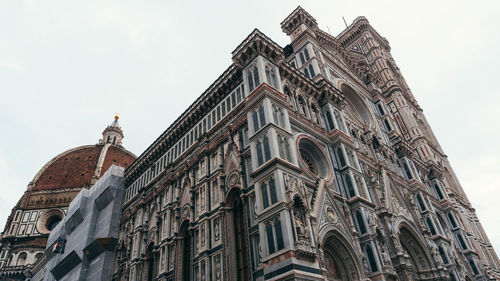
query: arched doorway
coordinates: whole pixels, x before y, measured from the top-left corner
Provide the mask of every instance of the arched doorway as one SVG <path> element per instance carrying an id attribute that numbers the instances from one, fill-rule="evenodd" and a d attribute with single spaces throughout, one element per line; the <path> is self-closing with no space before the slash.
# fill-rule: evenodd
<path id="1" fill-rule="evenodd" d="M 340 281 L 338 280 L 350 281 L 361 280 L 360 263 L 352 249 L 344 239 L 339 235 L 332 233 L 325 238 L 322 246 L 324 257 L 327 280 L 332 281 Z"/>
<path id="2" fill-rule="evenodd" d="M 228 260 L 232 265 L 229 269 L 231 273 L 229 279 L 241 281 L 248 280 L 251 278 L 251 271 L 250 267 L 248 234 L 245 209 L 244 204 L 240 197 L 240 190 L 237 188 L 233 188 L 229 193 L 226 201 L 230 209 L 227 215 L 228 237 L 227 241 L 229 245 L 230 252 L 228 255 Z M 234 267 L 234 271 L 230 269 Z"/>
<path id="3" fill-rule="evenodd" d="M 181 226 L 179 232 L 179 236 L 177 249 L 179 249 L 179 254 L 178 261 L 176 264 L 176 270 L 179 274 L 177 280 L 184 280 L 189 281 L 191 277 L 192 260 L 191 253 L 191 244 L 192 234 L 189 230 L 189 221 L 184 221 Z"/>
<path id="4" fill-rule="evenodd" d="M 396 269 L 398 271 L 398 275 L 404 280 L 410 276 L 415 280 L 424 280 L 424 272 L 428 272 L 431 268 L 430 260 L 424 249 L 424 247 L 410 230 L 404 227 L 400 229 L 399 239 L 404 252 L 408 258 L 411 268 L 405 267 L 405 271 Z"/>

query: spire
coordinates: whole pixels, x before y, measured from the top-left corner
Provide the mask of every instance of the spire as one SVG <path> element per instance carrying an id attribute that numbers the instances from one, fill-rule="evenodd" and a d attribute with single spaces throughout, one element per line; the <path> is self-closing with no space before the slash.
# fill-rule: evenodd
<path id="1" fill-rule="evenodd" d="M 102 133 L 103 137 L 100 141 L 99 139 L 99 144 L 105 144 L 110 143 L 108 144 L 114 145 L 121 146 L 122 142 L 122 140 L 124 136 L 118 121 L 119 117 L 118 112 L 114 117 L 114 121 L 108 126 L 105 129 Z"/>

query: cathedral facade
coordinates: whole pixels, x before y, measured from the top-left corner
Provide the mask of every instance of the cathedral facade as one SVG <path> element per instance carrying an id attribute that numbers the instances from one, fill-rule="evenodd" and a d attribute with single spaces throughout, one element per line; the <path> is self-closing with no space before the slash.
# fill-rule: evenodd
<path id="1" fill-rule="evenodd" d="M 220 76 L 125 172 L 125 191 L 113 276 L 113 280 L 194 280 L 198 281 L 273 280 L 500 280 L 500 262 L 475 213 L 420 108 L 391 55 L 389 43 L 361 16 L 336 37 L 318 28 L 316 20 L 299 6 L 281 24 L 281 28 L 292 40 L 284 49 L 256 29 L 232 52 L 232 63 Z"/>

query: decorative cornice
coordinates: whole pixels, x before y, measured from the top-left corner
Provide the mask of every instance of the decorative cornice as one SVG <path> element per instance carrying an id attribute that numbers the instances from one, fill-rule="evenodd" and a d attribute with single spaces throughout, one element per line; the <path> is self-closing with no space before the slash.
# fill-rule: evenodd
<path id="1" fill-rule="evenodd" d="M 166 151 L 167 148 L 173 144 L 189 130 L 193 124 L 202 119 L 208 108 L 212 105 L 220 101 L 235 85 L 241 81 L 241 70 L 232 64 L 223 74 L 219 76 L 215 82 L 199 97 L 147 148 L 131 165 L 125 172 L 125 181 L 129 182 L 137 177 L 141 174 L 162 155 L 161 151 Z"/>
<path id="2" fill-rule="evenodd" d="M 284 56 L 282 47 L 269 38 L 257 29 L 253 29 L 255 30 L 248 36 L 244 40 L 232 53 L 233 64 L 241 68 L 243 68 L 259 55 L 261 55 L 276 64 L 278 64 L 284 61 Z"/>
<path id="3" fill-rule="evenodd" d="M 302 24 L 304 24 L 310 28 L 314 30 L 318 28 L 316 20 L 306 11 L 300 6 L 299 6 L 286 18 L 280 23 L 283 32 L 289 35 L 298 27 Z"/>

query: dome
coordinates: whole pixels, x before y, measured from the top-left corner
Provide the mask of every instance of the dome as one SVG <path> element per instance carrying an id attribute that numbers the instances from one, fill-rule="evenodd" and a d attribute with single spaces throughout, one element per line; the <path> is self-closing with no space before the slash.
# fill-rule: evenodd
<path id="1" fill-rule="evenodd" d="M 83 146 L 68 150 L 58 155 L 48 162 L 38 173 L 30 184 L 31 190 L 47 190 L 76 187 L 88 187 L 95 183 L 100 176 L 104 174 L 109 167 L 113 164 L 127 168 L 135 159 L 136 156 L 122 147 L 106 144 L 91 145 Z"/>

